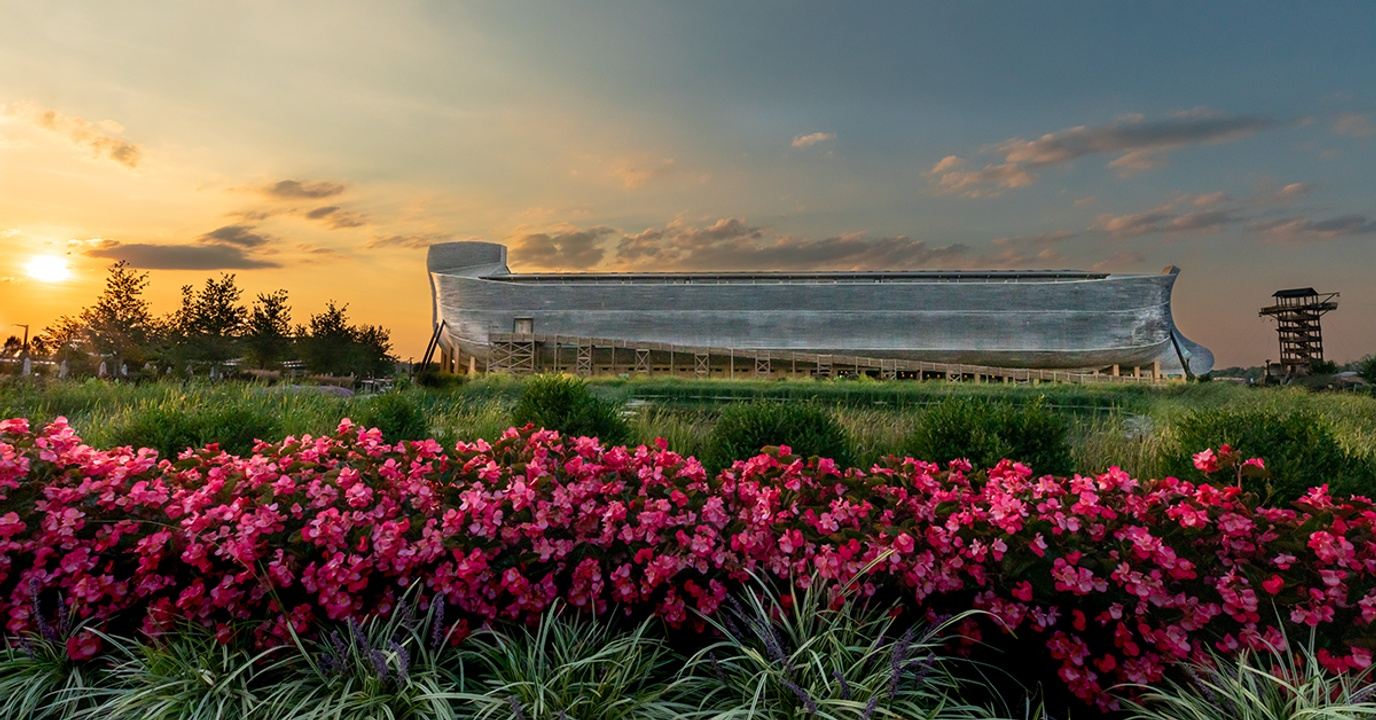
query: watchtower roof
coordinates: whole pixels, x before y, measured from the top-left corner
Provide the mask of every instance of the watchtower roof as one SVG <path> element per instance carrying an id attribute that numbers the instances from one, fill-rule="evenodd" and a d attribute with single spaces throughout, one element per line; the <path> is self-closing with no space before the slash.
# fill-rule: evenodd
<path id="1" fill-rule="evenodd" d="M 1318 295 L 1317 291 L 1310 286 L 1305 288 L 1296 288 L 1279 290 L 1273 293 L 1273 297 L 1280 298 L 1287 298 L 1308 297 Z"/>

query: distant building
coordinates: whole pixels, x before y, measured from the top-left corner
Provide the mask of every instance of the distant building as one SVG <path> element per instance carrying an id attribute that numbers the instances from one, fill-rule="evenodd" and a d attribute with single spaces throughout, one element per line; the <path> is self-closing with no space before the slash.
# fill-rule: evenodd
<path id="1" fill-rule="evenodd" d="M 1023 271 L 728 272 L 718 273 L 510 273 L 505 246 L 477 241 L 431 245 L 428 262 L 438 346 L 453 365 L 485 368 L 493 358 L 493 338 L 515 335 L 557 337 L 555 363 L 560 344 L 574 345 L 582 338 L 623 341 L 628 349 L 636 345 L 730 349 L 734 351 L 796 351 L 1001 367 L 1089 370 L 1155 368 L 1164 374 L 1206 374 L 1213 366 L 1213 353 L 1183 336 L 1172 321 L 1171 292 L 1179 271 L 1171 266 L 1159 274 L 1112 274 L 1067 270 Z"/>

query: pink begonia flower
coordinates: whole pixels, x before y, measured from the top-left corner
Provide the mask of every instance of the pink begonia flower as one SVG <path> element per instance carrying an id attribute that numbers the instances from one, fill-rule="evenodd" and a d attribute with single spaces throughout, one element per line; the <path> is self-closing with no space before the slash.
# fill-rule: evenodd
<path id="1" fill-rule="evenodd" d="M 92 659 L 100 652 L 102 645 L 100 638 L 94 633 L 88 630 L 81 630 L 68 638 L 66 642 L 66 651 L 69 658 L 74 661 L 82 661 Z"/>
<path id="2" fill-rule="evenodd" d="M 1207 475 L 1217 473 L 1220 468 L 1219 460 L 1213 449 L 1207 449 L 1192 455 L 1194 467 Z"/>
<path id="3" fill-rule="evenodd" d="M 0 434 L 28 435 L 30 431 L 29 421 L 25 418 L 11 418 L 0 420 Z"/>

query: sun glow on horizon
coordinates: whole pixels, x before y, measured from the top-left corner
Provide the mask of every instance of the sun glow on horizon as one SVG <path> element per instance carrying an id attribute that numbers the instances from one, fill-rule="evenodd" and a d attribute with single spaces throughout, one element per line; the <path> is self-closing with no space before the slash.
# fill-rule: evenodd
<path id="1" fill-rule="evenodd" d="M 70 279 L 73 274 L 68 262 L 64 257 L 50 255 L 40 255 L 32 258 L 27 262 L 24 268 L 26 275 L 33 280 L 46 283 L 58 283 Z"/>

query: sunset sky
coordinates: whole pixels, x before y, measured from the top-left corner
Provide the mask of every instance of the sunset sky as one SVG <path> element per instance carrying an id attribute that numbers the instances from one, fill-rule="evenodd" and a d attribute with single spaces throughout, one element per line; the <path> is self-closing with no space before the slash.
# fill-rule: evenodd
<path id="1" fill-rule="evenodd" d="M 1275 334 L 1256 312 L 1276 288 L 1302 286 L 1342 292 L 1341 307 L 1326 320 L 1329 357 L 1344 362 L 1376 349 L 1376 3 L 1061 3 L 561 2 L 79 3 L 0 0 L 0 337 L 34 329 L 95 299 L 108 265 L 119 258 L 151 271 L 155 310 L 170 311 L 183 284 L 231 271 L 251 293 L 287 287 L 299 322 L 334 298 L 358 320 L 390 327 L 399 357 L 420 356 L 430 331 L 423 248 L 433 241 L 477 238 L 508 242 L 515 269 L 1089 268 L 1136 273 L 1180 265 L 1175 312 L 1183 333 L 1215 350 L 1221 367 L 1275 358 Z"/>

